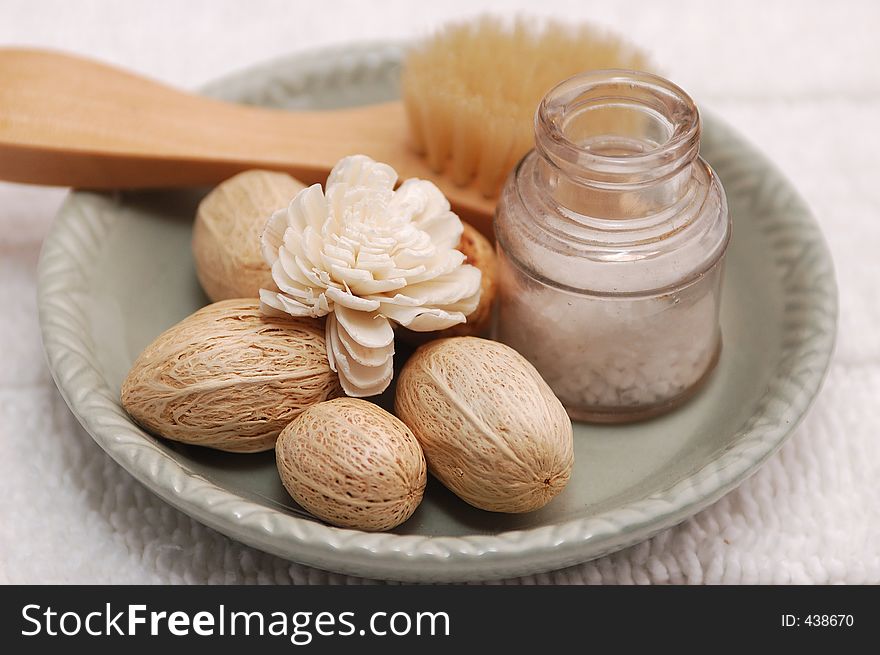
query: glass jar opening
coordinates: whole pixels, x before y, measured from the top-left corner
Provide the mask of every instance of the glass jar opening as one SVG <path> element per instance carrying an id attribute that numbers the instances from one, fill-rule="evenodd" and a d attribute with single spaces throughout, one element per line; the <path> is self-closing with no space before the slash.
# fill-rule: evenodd
<path id="1" fill-rule="evenodd" d="M 583 184 L 600 188 L 630 187 L 653 183 L 672 176 L 695 159 L 699 151 L 700 119 L 696 104 L 681 88 L 665 79 L 648 73 L 622 70 L 604 70 L 584 73 L 564 81 L 549 91 L 537 109 L 535 117 L 536 149 L 539 155 L 569 178 Z"/>

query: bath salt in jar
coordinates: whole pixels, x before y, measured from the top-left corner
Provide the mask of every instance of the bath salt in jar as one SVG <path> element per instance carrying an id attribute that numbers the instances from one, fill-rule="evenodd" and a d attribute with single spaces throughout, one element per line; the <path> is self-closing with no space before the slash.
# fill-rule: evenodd
<path id="1" fill-rule="evenodd" d="M 563 82 L 546 94 L 535 116 L 535 149 L 526 155 L 509 177 L 496 210 L 495 229 L 499 258 L 499 299 L 495 337 L 522 353 L 541 373 L 574 419 L 610 422 L 635 420 L 661 414 L 690 398 L 708 377 L 718 360 L 721 346 L 719 307 L 724 257 L 731 230 L 725 194 L 717 175 L 699 155 L 701 123 L 696 105 L 684 91 L 667 80 L 647 73 L 614 70 L 585 73 Z"/>

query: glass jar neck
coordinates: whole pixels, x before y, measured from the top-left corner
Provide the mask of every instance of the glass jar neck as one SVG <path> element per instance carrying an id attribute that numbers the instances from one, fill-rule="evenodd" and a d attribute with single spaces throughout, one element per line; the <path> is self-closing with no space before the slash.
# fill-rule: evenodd
<path id="1" fill-rule="evenodd" d="M 667 80 L 647 73 L 620 70 L 591 72 L 576 76 L 558 85 L 545 96 L 535 115 L 535 144 L 539 160 L 537 170 L 542 179 L 541 185 L 559 205 L 588 222 L 592 219 L 637 219 L 646 217 L 680 202 L 687 192 L 691 166 L 698 156 L 700 136 L 700 117 L 693 100 L 681 89 Z"/>
<path id="2" fill-rule="evenodd" d="M 693 101 L 677 86 L 656 76 L 628 71 L 600 71 L 577 76 L 551 89 L 536 112 L 536 148 L 518 164 L 502 192 L 496 212 L 495 229 L 497 243 L 508 259 L 531 277 L 577 294 L 640 296 L 694 282 L 721 259 L 730 236 L 730 221 L 722 185 L 708 164 L 699 156 L 700 118 Z"/>

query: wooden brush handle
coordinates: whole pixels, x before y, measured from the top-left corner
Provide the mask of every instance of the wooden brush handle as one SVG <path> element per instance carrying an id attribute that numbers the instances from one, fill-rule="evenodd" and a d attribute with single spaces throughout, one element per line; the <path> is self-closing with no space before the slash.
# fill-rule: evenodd
<path id="1" fill-rule="evenodd" d="M 227 103 L 183 92 L 97 62 L 63 54 L 36 50 L 0 49 L 0 179 L 20 182 L 104 189 L 214 184 L 244 169 L 261 168 L 287 171 L 307 184 L 324 181 L 330 168 L 345 155 L 362 153 L 395 166 L 401 177 L 425 177 L 437 183 L 465 218 L 491 218 L 495 202 L 481 197 L 472 187 L 461 188 L 431 170 L 406 144 L 407 127 L 404 107 L 398 102 L 340 110 L 288 112 Z"/>

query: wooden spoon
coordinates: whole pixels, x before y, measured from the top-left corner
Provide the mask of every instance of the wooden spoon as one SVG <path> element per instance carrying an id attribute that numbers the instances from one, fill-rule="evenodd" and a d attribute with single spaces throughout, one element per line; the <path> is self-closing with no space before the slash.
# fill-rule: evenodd
<path id="1" fill-rule="evenodd" d="M 0 179 L 18 182 L 103 189 L 200 185 L 217 183 L 244 169 L 260 168 L 286 171 L 308 184 L 324 182 L 331 167 L 344 156 L 361 152 L 395 167 L 401 178 L 418 177 L 433 180 L 441 189 L 461 216 L 488 234 L 496 200 L 483 197 L 474 186 L 456 186 L 449 177 L 433 172 L 424 160 L 409 147 L 407 119 L 402 102 L 328 111 L 281 111 L 223 102 L 176 90 L 159 83 L 90 60 L 55 52 L 21 49 L 0 49 Z"/>

